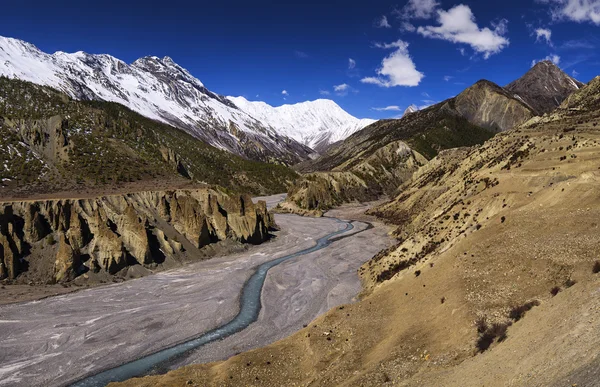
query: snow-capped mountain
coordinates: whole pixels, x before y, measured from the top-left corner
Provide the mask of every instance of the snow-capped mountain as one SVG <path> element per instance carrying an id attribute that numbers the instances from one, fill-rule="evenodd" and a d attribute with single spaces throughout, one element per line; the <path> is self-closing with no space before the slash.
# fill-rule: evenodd
<path id="1" fill-rule="evenodd" d="M 419 109 L 416 105 L 412 104 L 414 105 L 410 105 L 405 111 L 404 110 L 403 117 L 411 113 L 417 112 Z"/>
<path id="2" fill-rule="evenodd" d="M 321 99 L 289 105 L 274 107 L 264 102 L 256 101 L 249 101 L 243 97 L 227 97 L 239 108 L 275 130 L 279 133 L 295 140 L 319 152 L 324 151 L 329 145 L 343 140 L 359 130 L 375 122 L 375 120 L 356 118 L 345 111 L 332 100 Z"/>
<path id="3" fill-rule="evenodd" d="M 249 158 L 264 161 L 280 161 L 291 164 L 307 159 L 314 151 L 287 134 L 295 131 L 287 127 L 300 128 L 299 124 L 285 117 L 265 123 L 230 100 L 207 89 L 203 83 L 168 57 L 144 57 L 129 64 L 109 55 L 94 55 L 81 52 L 71 53 L 57 52 L 53 54 L 44 53 L 32 44 L 16 39 L 0 37 L 0 75 L 23 80 L 55 88 L 76 99 L 98 99 L 120 103 L 147 117 L 167 123 L 182 129 L 212 145 Z M 343 111 L 350 119 L 339 121 L 328 118 L 322 120 L 330 125 L 323 129 L 335 132 L 330 137 L 337 138 L 352 129 L 349 122 L 358 120 Z M 325 108 L 312 112 L 303 108 L 302 113 L 296 113 L 293 109 L 282 112 L 302 120 L 327 113 Z M 280 127 L 270 122 L 284 122 L 286 127 Z M 334 115 L 342 115 L 336 111 Z"/>

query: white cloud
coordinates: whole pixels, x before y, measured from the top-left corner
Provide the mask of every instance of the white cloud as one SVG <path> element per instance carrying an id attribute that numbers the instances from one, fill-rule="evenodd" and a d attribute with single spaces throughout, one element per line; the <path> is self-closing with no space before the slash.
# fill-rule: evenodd
<path id="1" fill-rule="evenodd" d="M 561 59 L 560 56 L 559 56 L 555 54 L 551 54 L 553 55 L 548 55 L 548 56 L 542 59 L 538 60 L 533 60 L 531 64 L 532 67 L 536 65 L 538 63 L 542 61 L 550 61 L 556 65 L 559 65 Z"/>
<path id="2" fill-rule="evenodd" d="M 288 96 L 289 94 L 287 90 L 284 90 L 280 93 L 284 96 Z"/>
<path id="3" fill-rule="evenodd" d="M 335 92 L 339 92 L 346 91 L 351 87 L 349 85 L 344 83 L 345 84 L 336 85 L 333 87 Z"/>
<path id="4" fill-rule="evenodd" d="M 417 28 L 411 23 L 407 21 L 403 21 L 398 29 L 402 32 L 415 32 Z"/>
<path id="5" fill-rule="evenodd" d="M 431 96 L 426 92 L 422 92 L 421 95 L 426 98 L 431 98 Z"/>
<path id="6" fill-rule="evenodd" d="M 534 31 L 534 32 L 536 36 L 536 42 L 542 41 L 543 40 L 548 44 L 552 46 L 552 44 L 551 37 L 552 33 L 550 29 L 543 28 L 539 28 Z"/>
<path id="7" fill-rule="evenodd" d="M 474 15 L 468 6 L 462 4 L 454 7 L 447 11 L 441 10 L 437 11 L 439 26 L 427 26 L 418 28 L 417 32 L 425 37 L 446 40 L 455 43 L 462 43 L 470 45 L 477 52 L 483 54 L 485 59 L 501 51 L 509 45 L 509 40 L 503 36 L 507 31 L 507 20 L 503 19 L 492 25 L 493 29 L 487 27 L 481 28 L 476 24 Z"/>
<path id="8" fill-rule="evenodd" d="M 340 96 L 344 96 L 348 95 L 349 92 L 358 93 L 358 90 L 357 90 L 353 88 L 349 85 L 345 83 L 342 84 L 333 86 L 333 89 L 336 95 Z"/>
<path id="9" fill-rule="evenodd" d="M 578 77 L 579 75 L 579 73 L 574 69 L 572 72 L 572 76 L 574 77 Z"/>
<path id="10" fill-rule="evenodd" d="M 391 26 L 388 21 L 387 16 L 384 15 L 380 17 L 382 18 L 377 19 L 376 23 L 375 21 L 375 26 L 378 28 L 391 28 Z"/>
<path id="11" fill-rule="evenodd" d="M 445 76 L 443 77 L 444 81 L 448 82 L 454 78 L 453 76 Z"/>
<path id="12" fill-rule="evenodd" d="M 459 48 L 457 49 L 463 57 L 464 56 L 466 55 L 466 50 L 463 48 Z"/>
<path id="13" fill-rule="evenodd" d="M 376 47 L 386 49 L 395 49 L 392 53 L 383 59 L 381 66 L 377 71 L 377 77 L 366 77 L 361 80 L 362 83 L 373 84 L 386 88 L 398 86 L 418 86 L 425 74 L 418 71 L 408 51 L 408 43 L 399 40 L 395 42 L 387 44 L 375 44 Z"/>
<path id="14" fill-rule="evenodd" d="M 403 8 L 399 10 L 395 10 L 394 13 L 399 18 L 408 20 L 409 19 L 430 19 L 433 15 L 435 10 L 439 7 L 440 3 L 434 0 L 409 0 L 407 4 Z"/>
<path id="15" fill-rule="evenodd" d="M 354 59 L 350 58 L 348 60 L 348 69 L 350 70 L 355 69 L 356 65 L 356 61 Z"/>
<path id="16" fill-rule="evenodd" d="M 297 50 L 296 51 L 295 49 L 294 54 L 297 58 L 304 59 L 308 58 L 310 56 L 305 52 Z"/>
<path id="17" fill-rule="evenodd" d="M 401 111 L 401 109 L 400 107 L 396 105 L 394 105 L 390 106 L 377 108 L 371 108 L 372 110 L 379 111 Z"/>
<path id="18" fill-rule="evenodd" d="M 319 94 L 323 96 L 329 96 L 331 93 L 327 90 L 319 90 Z"/>
<path id="19" fill-rule="evenodd" d="M 538 3 L 549 4 L 551 5 L 551 11 L 552 17 L 556 20 L 567 20 L 580 23 L 585 22 L 590 22 L 597 25 L 600 25 L 600 0 L 537 0 Z"/>

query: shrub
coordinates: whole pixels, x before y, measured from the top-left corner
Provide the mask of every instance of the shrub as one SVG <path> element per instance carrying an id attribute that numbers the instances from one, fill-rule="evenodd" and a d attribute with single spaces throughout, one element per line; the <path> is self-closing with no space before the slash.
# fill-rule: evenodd
<path id="1" fill-rule="evenodd" d="M 53 234 L 49 234 L 46 238 L 46 241 L 49 246 L 56 244 L 56 241 Z"/>
<path id="2" fill-rule="evenodd" d="M 566 288 L 569 288 L 576 284 L 576 280 L 574 280 L 570 278 L 566 280 L 564 284 Z"/>
<path id="3" fill-rule="evenodd" d="M 596 261 L 594 264 L 593 269 L 592 267 L 592 272 L 595 274 L 600 273 L 600 261 Z"/>
<path id="4" fill-rule="evenodd" d="M 507 333 L 508 327 L 513 324 L 509 322 L 505 323 L 495 323 L 491 325 L 488 324 L 485 318 L 481 318 L 476 322 L 476 326 L 478 331 L 479 336 L 476 343 L 476 346 L 479 352 L 482 353 L 486 351 L 494 342 L 503 342 L 507 337 Z"/>
<path id="5" fill-rule="evenodd" d="M 550 292 L 552 296 L 556 296 L 561 290 L 561 288 L 557 286 L 553 287 L 550 291 Z"/>
<path id="6" fill-rule="evenodd" d="M 516 322 L 523 318 L 526 312 L 530 310 L 535 306 L 541 305 L 540 304 L 540 302 L 536 300 L 533 300 L 522 305 L 513 307 L 511 310 L 509 314 L 509 318 L 510 318 Z"/>

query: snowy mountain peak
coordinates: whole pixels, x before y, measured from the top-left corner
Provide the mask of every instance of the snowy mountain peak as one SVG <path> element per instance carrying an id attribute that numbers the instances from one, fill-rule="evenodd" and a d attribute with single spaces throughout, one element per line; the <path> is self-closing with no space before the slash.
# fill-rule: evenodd
<path id="1" fill-rule="evenodd" d="M 331 144 L 345 139 L 357 131 L 375 122 L 375 120 L 367 119 L 358 119 L 349 114 L 333 101 L 328 99 L 320 99 L 293 104 L 288 104 L 277 107 L 272 106 L 262 101 L 250 101 L 243 97 L 226 97 L 242 110 L 248 113 L 270 127 L 282 134 L 321 152 Z"/>
<path id="2" fill-rule="evenodd" d="M 411 113 L 417 112 L 419 109 L 416 105 L 412 104 L 404 111 L 403 116 L 403 117 Z"/>

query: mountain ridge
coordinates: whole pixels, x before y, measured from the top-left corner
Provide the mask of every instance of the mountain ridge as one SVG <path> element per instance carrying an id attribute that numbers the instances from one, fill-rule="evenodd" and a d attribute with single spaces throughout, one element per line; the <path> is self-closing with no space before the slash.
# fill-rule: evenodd
<path id="1" fill-rule="evenodd" d="M 82 100 L 101 100 L 120 103 L 149 118 L 175 126 L 216 147 L 250 159 L 269 162 L 282 162 L 289 165 L 308 159 L 314 150 L 281 133 L 286 128 L 275 128 L 262 122 L 241 109 L 229 99 L 207 89 L 203 83 L 169 57 L 146 56 L 129 64 L 108 54 L 89 54 L 82 51 L 67 53 L 60 51 L 51 54 L 45 53 L 32 44 L 17 39 L 0 37 L 0 75 L 32 82 L 38 84 L 52 87 L 65 93 L 72 98 Z M 325 129 L 335 130 L 336 126 Z"/>

